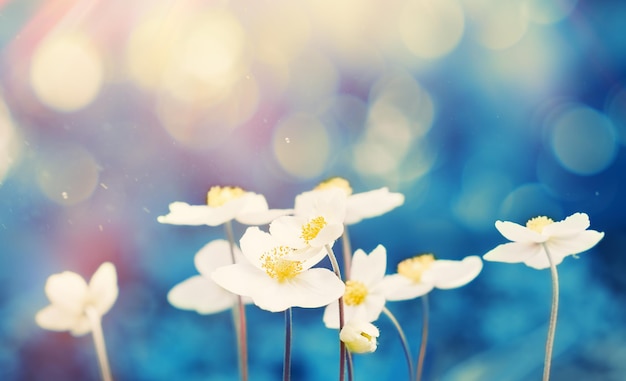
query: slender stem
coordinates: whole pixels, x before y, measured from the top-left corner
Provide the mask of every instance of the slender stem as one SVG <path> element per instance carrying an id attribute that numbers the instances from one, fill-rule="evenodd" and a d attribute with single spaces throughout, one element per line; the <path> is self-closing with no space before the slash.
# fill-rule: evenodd
<path id="1" fill-rule="evenodd" d="M 245 307 L 241 296 L 237 295 L 237 303 L 232 307 L 232 311 L 236 335 L 239 363 L 240 376 L 242 381 L 248 381 L 248 369 L 247 346 L 247 337 L 246 320 Z M 236 263 L 235 254 L 235 246 L 232 222 L 228 220 L 225 224 L 225 229 L 228 240 L 230 244 L 230 251 L 232 263 Z"/>
<path id="2" fill-rule="evenodd" d="M 345 377 L 345 366 L 347 354 L 345 345 L 343 341 L 339 340 L 340 344 L 340 348 L 339 381 L 344 381 Z M 326 250 L 329 258 L 331 262 L 332 267 L 335 274 L 340 280 L 342 279 L 340 269 L 335 255 L 330 245 L 325 245 Z M 338 299 L 339 313 L 339 333 L 344 325 L 344 312 L 343 295 Z M 350 377 L 348 381 L 353 381 Z"/>
<path id="3" fill-rule="evenodd" d="M 348 380 L 353 380 L 354 376 L 353 375 L 353 365 L 352 354 L 349 352 L 351 351 L 346 351 L 346 358 L 347 366 Z"/>
<path id="4" fill-rule="evenodd" d="M 112 381 L 112 377 L 106 351 L 106 348 L 101 323 L 101 319 L 99 313 L 92 307 L 88 307 L 85 311 L 85 313 L 90 322 L 96 351 L 100 369 L 103 381 Z"/>
<path id="5" fill-rule="evenodd" d="M 423 370 L 424 361 L 426 350 L 428 338 L 429 322 L 429 309 L 428 294 L 421 296 L 422 301 L 423 321 L 421 342 L 418 355 L 416 375 L 416 381 L 421 381 Z"/>
<path id="6" fill-rule="evenodd" d="M 382 311 L 391 321 L 394 325 L 400 337 L 404 352 L 407 363 L 408 370 L 409 376 L 409 380 L 411 380 L 413 375 L 413 365 L 409 346 L 404 332 L 401 327 L 398 321 L 392 313 L 384 306 Z"/>
<path id="7" fill-rule="evenodd" d="M 291 365 L 291 351 L 292 329 L 292 309 L 288 307 L 285 311 L 285 347 L 283 369 L 283 381 L 290 381 Z"/>
<path id="8" fill-rule="evenodd" d="M 552 299 L 551 310 L 548 333 L 546 343 L 543 378 L 543 381 L 548 381 L 550 377 L 550 371 L 553 347 L 558 313 L 559 291 L 559 283 L 557 270 L 555 264 L 547 247 L 546 243 L 542 244 L 547 256 L 550 266 L 552 285 Z"/>
<path id="9" fill-rule="evenodd" d="M 344 225 L 344 230 L 342 236 L 342 248 L 344 263 L 344 275 L 346 279 L 350 279 L 351 261 L 352 253 L 351 244 L 349 236 L 348 229 L 347 225 Z"/>

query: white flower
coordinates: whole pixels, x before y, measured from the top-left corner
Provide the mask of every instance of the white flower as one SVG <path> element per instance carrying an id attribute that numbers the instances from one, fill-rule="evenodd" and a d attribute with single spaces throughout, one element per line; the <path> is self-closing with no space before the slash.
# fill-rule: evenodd
<path id="1" fill-rule="evenodd" d="M 293 259 L 308 259 L 313 255 L 321 252 L 322 256 L 317 259 L 322 260 L 324 252 L 320 251 L 327 245 L 332 246 L 336 240 L 343 234 L 346 205 L 346 196 L 343 191 L 337 189 L 321 192 L 312 191 L 297 196 L 295 204 L 295 215 L 279 217 L 270 223 L 269 232 L 291 248 L 296 249 L 292 255 Z"/>
<path id="2" fill-rule="evenodd" d="M 337 299 L 343 294 L 345 286 L 330 270 L 323 268 L 310 268 L 324 257 L 319 254 L 303 261 L 287 259 L 295 249 L 268 233 L 262 231 L 256 227 L 249 227 L 241 238 L 240 243 L 243 254 L 248 261 L 218 268 L 211 275 L 212 279 L 222 287 L 236 294 L 251 297 L 253 301 L 258 307 L 273 312 L 282 311 L 291 307 L 299 307 L 312 308 L 324 306 Z"/>
<path id="3" fill-rule="evenodd" d="M 404 203 L 404 195 L 399 193 L 389 192 L 389 188 L 385 187 L 366 192 L 352 194 L 353 191 L 348 181 L 339 177 L 333 177 L 319 184 L 314 191 L 322 191 L 330 189 L 341 189 L 347 194 L 346 211 L 344 222 L 347 225 L 356 224 L 364 219 L 379 216 L 390 211 Z"/>
<path id="4" fill-rule="evenodd" d="M 350 352 L 357 353 L 373 353 L 377 348 L 377 337 L 379 337 L 379 330 L 373 325 L 371 323 L 357 320 L 349 320 L 344 326 L 340 332 L 340 340 L 345 343 L 346 347 Z"/>
<path id="5" fill-rule="evenodd" d="M 166 224 L 185 225 L 202 225 L 217 226 L 234 219 L 243 224 L 252 225 L 262 225 L 268 223 L 277 217 L 291 213 L 292 209 L 270 209 L 264 196 L 252 192 L 248 192 L 238 187 L 226 187 L 214 186 L 207 192 L 207 205 L 190 205 L 184 202 L 174 202 L 169 205 L 170 212 L 166 215 L 157 217 L 158 222 Z"/>
<path id="6" fill-rule="evenodd" d="M 561 221 L 555 222 L 544 216 L 534 218 L 528 221 L 525 227 L 515 223 L 506 221 L 496 221 L 495 226 L 503 236 L 513 242 L 502 244 L 482 256 L 485 260 L 512 263 L 522 262 L 531 267 L 538 269 L 549 268 L 548 258 L 544 250 L 545 244 L 555 265 L 560 264 L 565 257 L 587 251 L 598 243 L 603 237 L 605 233 L 587 229 L 590 225 L 588 215 L 584 213 L 576 213 Z"/>
<path id="7" fill-rule="evenodd" d="M 400 262 L 396 274 L 386 276 L 383 282 L 383 286 L 387 300 L 394 301 L 411 299 L 422 296 L 430 292 L 433 288 L 448 289 L 460 287 L 468 283 L 476 277 L 482 269 L 483 264 L 479 256 L 469 256 L 460 261 L 454 260 L 436 260 L 432 254 L 423 254 Z"/>
<path id="8" fill-rule="evenodd" d="M 344 310 L 344 321 L 357 320 L 367 322 L 372 322 L 377 320 L 384 307 L 385 301 L 385 294 L 382 286 L 382 282 L 385 276 L 387 255 L 384 246 L 379 245 L 368 255 L 360 249 L 355 252 L 353 258 L 350 279 L 346 281 L 346 288 L 343 296 Z M 338 308 L 340 303 L 334 302 L 326 307 L 323 318 L 325 325 L 329 328 L 339 328 Z"/>
<path id="9" fill-rule="evenodd" d="M 116 300 L 118 295 L 117 277 L 114 265 L 109 262 L 105 262 L 95 271 L 88 285 L 80 275 L 69 271 L 51 275 L 47 280 L 45 287 L 45 292 L 51 304 L 45 307 L 36 314 L 35 319 L 38 325 L 45 329 L 56 331 L 69 331 L 76 336 L 83 335 L 91 331 L 91 324 L 86 314 L 87 310 L 91 310 L 101 317 L 108 312 Z"/>
<path id="10" fill-rule="evenodd" d="M 237 296 L 216 284 L 211 278 L 210 274 L 216 269 L 233 263 L 230 252 L 230 245 L 228 241 L 219 239 L 211 242 L 206 245 L 198 251 L 194 258 L 194 263 L 200 275 L 196 275 L 174 286 L 168 293 L 167 298 L 170 304 L 179 309 L 196 311 L 200 314 L 209 314 L 216 313 L 231 308 L 237 301 Z M 235 248 L 235 257 L 238 262 L 245 260 L 239 248 Z"/>

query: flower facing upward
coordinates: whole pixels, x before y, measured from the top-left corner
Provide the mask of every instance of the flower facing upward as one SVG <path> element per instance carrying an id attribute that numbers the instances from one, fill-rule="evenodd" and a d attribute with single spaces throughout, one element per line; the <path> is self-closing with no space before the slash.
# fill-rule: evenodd
<path id="1" fill-rule="evenodd" d="M 169 205 L 170 212 L 166 215 L 157 217 L 158 222 L 167 224 L 184 225 L 202 225 L 217 226 L 234 219 L 241 223 L 249 225 L 261 225 L 266 224 L 278 217 L 291 213 L 292 209 L 270 209 L 264 196 L 235 187 L 225 186 L 227 187 L 213 186 L 207 193 L 207 205 L 190 205 L 184 202 L 174 202 Z"/>
<path id="2" fill-rule="evenodd" d="M 88 285 L 80 275 L 69 271 L 51 275 L 47 280 L 45 287 L 45 292 L 51 304 L 45 307 L 36 314 L 35 319 L 38 325 L 45 329 L 56 331 L 69 331 L 76 336 L 82 335 L 91 331 L 91 325 L 87 315 L 89 309 L 101 317 L 108 312 L 116 300 L 118 295 L 117 277 L 114 265 L 109 262 L 105 262 L 95 271 Z"/>
<path id="3" fill-rule="evenodd" d="M 379 216 L 388 212 L 404 203 L 404 195 L 399 193 L 389 192 L 387 187 L 380 188 L 371 191 L 353 194 L 353 190 L 348 181 L 340 177 L 333 177 L 322 182 L 314 188 L 314 191 L 323 191 L 331 189 L 339 189 L 345 192 L 347 196 L 346 205 L 346 212 L 344 222 L 347 225 L 355 224 L 365 219 Z"/>
<path id="4" fill-rule="evenodd" d="M 344 326 L 340 332 L 340 340 L 345 343 L 346 347 L 350 352 L 357 353 L 373 353 L 377 348 L 377 337 L 379 337 L 379 330 L 373 325 L 371 323 L 357 320 L 349 320 Z"/>
<path id="5" fill-rule="evenodd" d="M 544 247 L 548 250 L 555 265 L 560 264 L 565 257 L 587 251 L 597 244 L 603 237 L 605 233 L 592 230 L 587 230 L 590 225 L 588 215 L 584 213 L 576 213 L 557 223 L 545 216 L 536 217 L 528 221 L 525 227 L 515 223 L 506 221 L 497 221 L 495 225 L 499 232 L 506 238 L 513 242 L 502 244 L 482 256 L 485 260 L 512 263 L 522 262 L 531 267 L 538 269 L 544 269 L 550 266 Z"/>
<path id="6" fill-rule="evenodd" d="M 386 276 L 382 286 L 387 300 L 394 301 L 411 299 L 425 295 L 434 288 L 449 289 L 460 287 L 470 282 L 481 272 L 483 264 L 479 256 L 469 256 L 460 261 L 452 260 L 436 260 L 432 254 L 424 254 L 399 262 L 396 274 Z"/>
<path id="7" fill-rule="evenodd" d="M 385 304 L 385 296 L 383 288 L 381 286 L 385 276 L 387 255 L 386 250 L 382 245 L 379 245 L 368 255 L 360 249 L 355 252 L 352 262 L 352 270 L 350 275 L 350 279 L 346 281 L 346 288 L 343 296 L 344 310 L 344 317 L 345 321 L 356 320 L 367 322 L 371 322 L 377 320 Z M 338 302 L 333 302 L 327 306 L 323 317 L 325 325 L 330 328 L 339 328 L 338 309 Z"/>
<path id="8" fill-rule="evenodd" d="M 299 307 L 312 308 L 324 306 L 337 299 L 343 294 L 345 286 L 330 270 L 322 268 L 310 268 L 322 259 L 324 255 L 313 255 L 310 259 L 298 260 L 293 260 L 289 258 L 295 249 L 272 235 L 262 231 L 256 227 L 249 227 L 244 234 L 240 241 L 242 253 L 248 261 L 221 267 L 212 272 L 211 277 L 220 286 L 236 294 L 250 297 L 255 304 L 261 308 L 273 312 L 282 311 L 291 307 Z M 323 253 L 323 248 L 318 250 Z"/>
<path id="9" fill-rule="evenodd" d="M 219 239 L 206 244 L 196 255 L 194 259 L 195 266 L 200 274 L 193 276 L 174 286 L 168 293 L 167 298 L 170 304 L 179 309 L 196 311 L 200 314 L 207 314 L 216 313 L 232 307 L 237 301 L 237 296 L 216 284 L 211 278 L 210 274 L 217 268 L 231 264 L 232 260 L 230 252 L 230 245 L 228 241 Z M 245 260 L 240 250 L 235 247 L 235 259 L 239 263 Z"/>

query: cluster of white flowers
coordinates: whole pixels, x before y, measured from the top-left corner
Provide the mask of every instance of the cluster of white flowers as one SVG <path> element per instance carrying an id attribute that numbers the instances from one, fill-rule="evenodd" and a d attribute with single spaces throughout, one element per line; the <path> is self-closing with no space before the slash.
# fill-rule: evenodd
<path id="1" fill-rule="evenodd" d="M 208 193 L 206 205 L 192 205 L 182 202 L 170 203 L 168 214 L 157 218 L 164 224 L 217 226 L 235 221 L 248 225 L 237 246 L 233 239 L 209 241 L 195 256 L 195 265 L 199 273 L 173 287 L 166 297 L 174 307 L 204 314 L 216 313 L 244 303 L 252 303 L 262 309 L 274 312 L 283 311 L 293 307 L 315 308 L 324 307 L 323 322 L 329 329 L 341 328 L 340 339 L 351 353 L 368 353 L 376 350 L 379 331 L 373 324 L 386 309 L 385 302 L 406 300 L 424 296 L 434 289 L 449 289 L 463 286 L 478 276 L 484 264 L 479 256 L 468 256 L 461 260 L 443 260 L 427 253 L 403 260 L 398 264 L 396 273 L 387 274 L 387 250 L 380 244 L 368 254 L 361 249 L 344 255 L 344 266 L 351 268 L 343 280 L 332 248 L 337 239 L 348 240 L 345 230 L 347 226 L 388 212 L 404 203 L 404 196 L 384 188 L 353 195 L 351 185 L 342 178 L 333 178 L 296 197 L 293 209 L 270 209 L 264 196 L 235 187 L 212 187 Z M 513 263 L 522 262 L 535 269 L 554 268 L 567 256 L 588 250 L 601 240 L 605 233 L 589 230 L 589 217 L 583 213 L 576 213 L 562 221 L 555 222 L 545 216 L 532 219 L 524 226 L 511 222 L 496 221 L 496 227 L 504 237 L 513 242 L 500 245 L 483 256 L 485 260 Z M 107 262 L 98 269 L 88 284 L 80 275 L 68 271 L 49 277 L 45 290 L 51 304 L 36 314 L 36 321 L 43 328 L 81 335 L 99 329 L 99 320 L 113 305 L 118 295 L 117 278 L 114 265 Z M 317 265 L 327 256 L 331 259 L 333 271 Z M 258 227 L 268 224 L 267 232 Z"/>

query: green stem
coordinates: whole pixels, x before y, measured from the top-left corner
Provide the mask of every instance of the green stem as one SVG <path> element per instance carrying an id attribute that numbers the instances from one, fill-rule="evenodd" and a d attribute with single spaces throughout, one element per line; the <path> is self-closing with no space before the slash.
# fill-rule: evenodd
<path id="1" fill-rule="evenodd" d="M 429 322 L 429 309 L 428 294 L 421 296 L 422 302 L 423 318 L 421 342 L 418 355 L 416 375 L 416 381 L 421 381 L 422 376 L 423 372 L 424 361 L 426 350 L 428 338 Z"/>
<path id="2" fill-rule="evenodd" d="M 543 381 L 548 381 L 550 377 L 550 371 L 553 347 L 558 313 L 559 291 L 559 283 L 557 270 L 553 259 L 545 243 L 542 243 L 543 247 L 546 253 L 550 266 L 552 285 L 552 299 L 551 310 L 548 333 L 546 343 L 543 378 Z"/>
<path id="3" fill-rule="evenodd" d="M 247 381 L 248 379 L 247 339 L 246 320 L 245 307 L 241 296 L 237 295 L 237 303 L 232 307 L 232 311 L 236 335 L 239 363 L 239 368 L 242 381 Z M 228 240 L 230 244 L 230 251 L 232 263 L 236 264 L 235 253 L 235 246 L 232 222 L 228 220 L 225 224 L 225 229 Z"/>
<path id="4" fill-rule="evenodd" d="M 88 307 L 85 311 L 85 313 L 90 322 L 96 351 L 100 369 L 102 378 L 103 381 L 112 381 L 112 377 L 106 351 L 106 348 L 101 323 L 101 318 L 97 311 L 92 307 Z"/>
<path id="5" fill-rule="evenodd" d="M 344 230 L 342 236 L 342 248 L 344 263 L 344 275 L 346 279 L 350 279 L 351 261 L 352 253 L 351 244 L 349 236 L 348 229 L 347 225 L 344 225 Z"/>
<path id="6" fill-rule="evenodd" d="M 382 311 L 390 320 L 394 325 L 400 337 L 403 348 L 408 369 L 409 376 L 409 380 L 411 380 L 413 375 L 413 365 L 409 346 L 405 334 L 400 325 L 398 321 L 392 313 L 384 306 Z"/>
<path id="7" fill-rule="evenodd" d="M 292 329 L 292 309 L 288 307 L 285 311 L 285 347 L 283 369 L 283 381 L 290 381 L 291 363 L 291 351 Z"/>
<path id="8" fill-rule="evenodd" d="M 345 377 L 345 366 L 347 355 L 345 344 L 339 339 L 340 344 L 340 348 L 339 381 L 344 381 Z M 330 245 L 325 245 L 325 247 L 332 265 L 333 271 L 338 278 L 342 280 L 340 269 L 335 255 Z M 339 313 L 339 333 L 344 325 L 344 312 L 343 295 L 338 299 Z M 349 378 L 349 381 L 352 381 L 352 378 Z M 351 377 L 353 375 L 348 375 Z"/>

